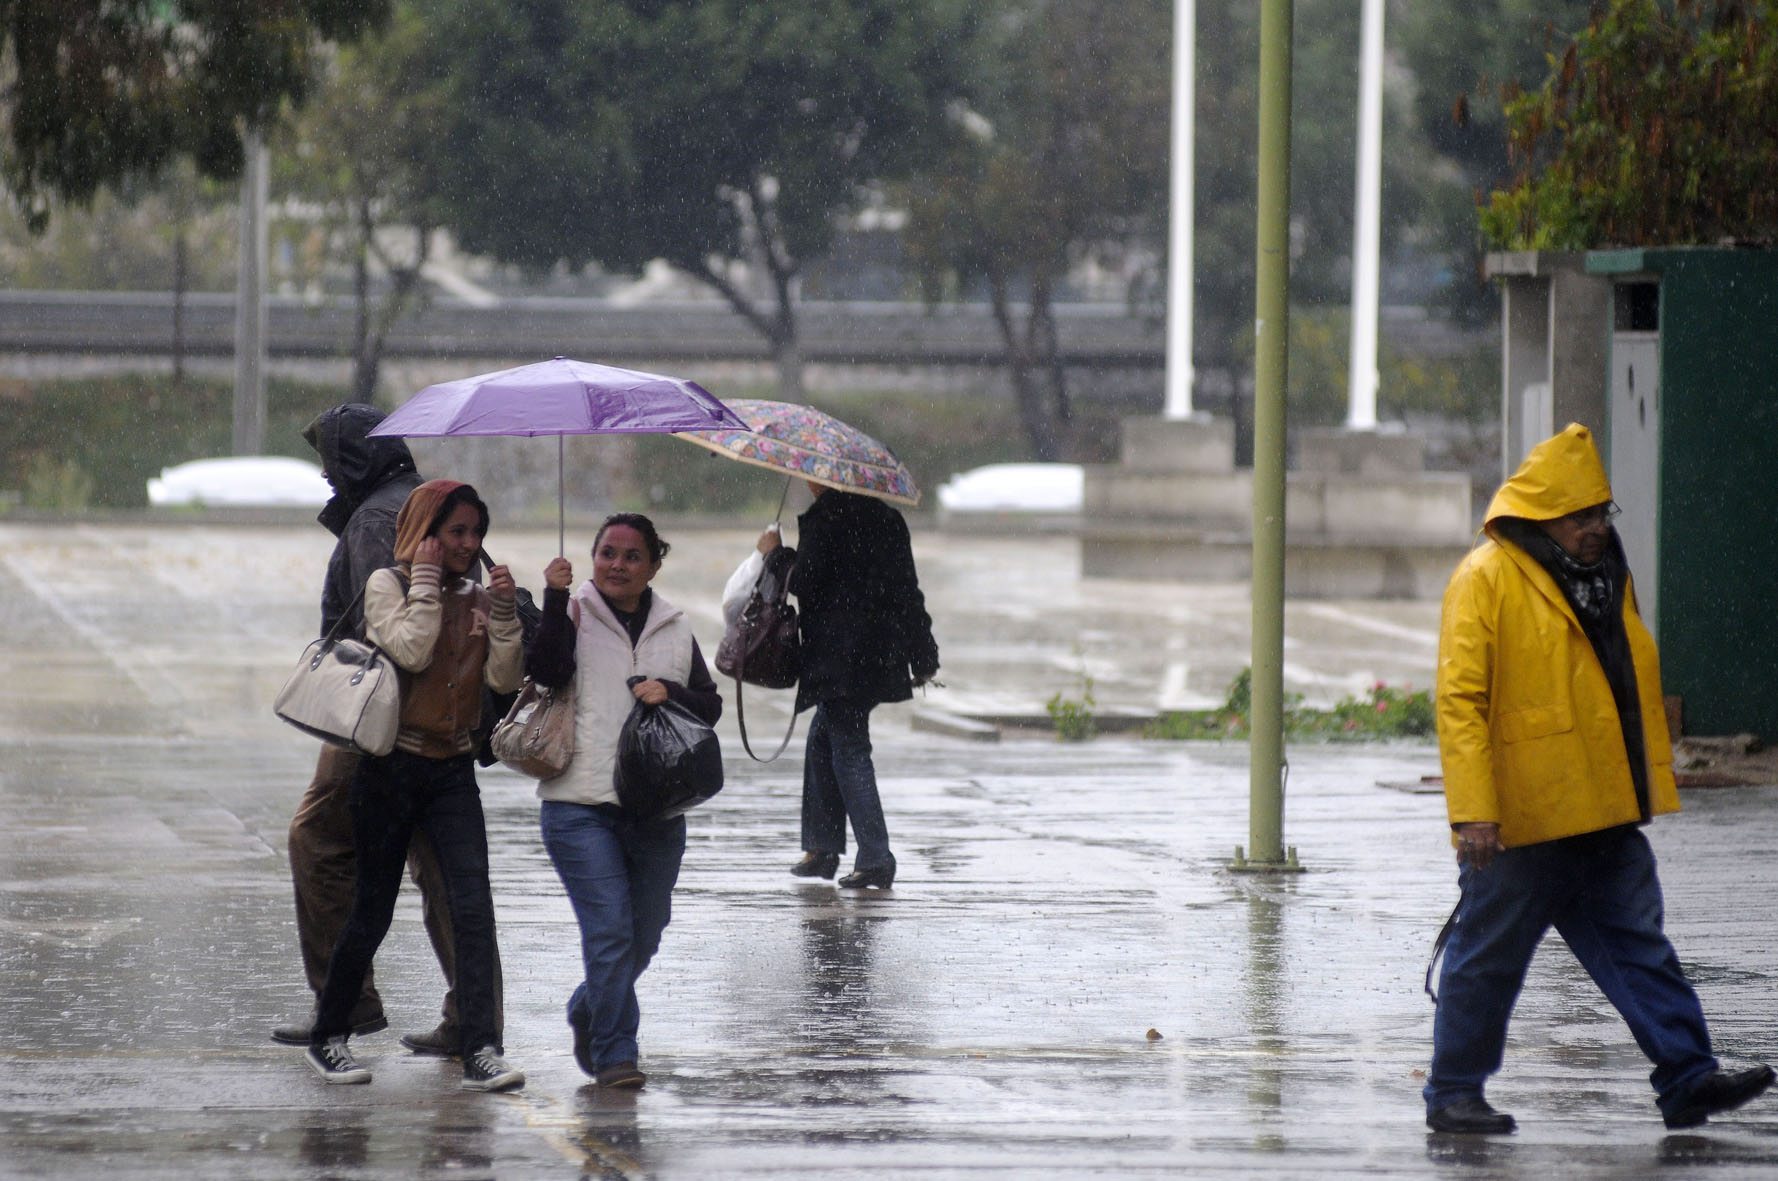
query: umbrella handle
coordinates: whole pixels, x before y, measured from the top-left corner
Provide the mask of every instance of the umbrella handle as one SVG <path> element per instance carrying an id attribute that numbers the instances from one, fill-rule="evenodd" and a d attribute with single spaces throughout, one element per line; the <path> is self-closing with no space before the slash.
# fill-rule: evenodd
<path id="1" fill-rule="evenodd" d="M 774 524 L 780 523 L 784 508 L 787 501 L 788 493 L 793 477 L 786 476 L 784 487 L 776 513 L 774 517 Z"/>

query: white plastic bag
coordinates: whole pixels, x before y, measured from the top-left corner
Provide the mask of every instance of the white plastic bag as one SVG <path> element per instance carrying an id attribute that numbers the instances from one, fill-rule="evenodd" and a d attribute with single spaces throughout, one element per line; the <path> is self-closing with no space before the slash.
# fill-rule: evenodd
<path id="1" fill-rule="evenodd" d="M 764 555 L 755 547 L 731 576 L 725 587 L 722 598 L 722 606 L 726 628 L 731 630 L 736 627 L 753 588 L 764 568 Z"/>

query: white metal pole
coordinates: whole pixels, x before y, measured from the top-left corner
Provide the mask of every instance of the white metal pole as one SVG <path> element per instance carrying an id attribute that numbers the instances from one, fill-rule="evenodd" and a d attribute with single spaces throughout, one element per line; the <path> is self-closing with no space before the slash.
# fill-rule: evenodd
<path id="1" fill-rule="evenodd" d="M 1193 380 L 1193 250 L 1194 188 L 1195 0 L 1174 0 L 1174 34 L 1166 357 L 1164 418 L 1175 420 L 1189 419 L 1193 414 L 1192 390 Z"/>
<path id="2" fill-rule="evenodd" d="M 1380 291 L 1380 207 L 1384 26 L 1384 0 L 1364 0 L 1361 18 L 1361 71 L 1352 280 L 1348 430 L 1373 431 L 1377 428 L 1377 362 Z"/>

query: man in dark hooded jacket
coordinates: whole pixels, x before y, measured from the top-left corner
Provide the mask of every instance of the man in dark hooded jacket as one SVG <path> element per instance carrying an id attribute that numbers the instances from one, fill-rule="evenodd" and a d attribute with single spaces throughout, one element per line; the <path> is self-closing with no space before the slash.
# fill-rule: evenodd
<path id="1" fill-rule="evenodd" d="M 411 491 L 423 482 L 404 440 L 367 434 L 386 416 L 372 406 L 352 403 L 326 410 L 305 428 L 304 437 L 319 454 L 325 474 L 335 493 L 317 517 L 338 539 L 326 572 L 321 601 L 321 635 L 344 618 L 343 633 L 362 639 L 364 628 L 359 596 L 373 571 L 394 565 L 395 519 Z M 354 899 L 357 863 L 349 798 L 359 756 L 342 748 L 324 745 L 311 783 L 290 825 L 289 846 L 300 946 L 309 987 L 318 995 L 326 979 L 329 961 Z M 447 983 L 440 1026 L 430 1032 L 405 1035 L 401 1043 L 416 1053 L 446 1056 L 458 1053 L 453 941 L 443 877 L 425 835 L 417 833 L 409 851 L 409 869 L 421 893 L 424 922 Z M 350 1016 L 353 1033 L 363 1035 L 388 1027 L 373 974 L 367 971 L 361 995 Z M 314 1011 L 305 1020 L 275 1027 L 271 1037 L 282 1043 L 308 1046 Z M 495 962 L 495 1033 L 503 1027 L 499 967 Z"/>

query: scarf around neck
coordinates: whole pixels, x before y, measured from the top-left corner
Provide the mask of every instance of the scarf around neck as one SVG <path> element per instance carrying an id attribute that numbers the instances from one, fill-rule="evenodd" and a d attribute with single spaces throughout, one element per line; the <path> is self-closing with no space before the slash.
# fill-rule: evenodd
<path id="1" fill-rule="evenodd" d="M 1612 618 L 1627 567 L 1614 531 L 1601 560 L 1591 565 L 1584 564 L 1573 558 L 1535 523 L 1517 518 L 1502 518 L 1498 527 L 1506 539 L 1523 549 L 1551 575 L 1587 629 L 1591 632 Z"/>

